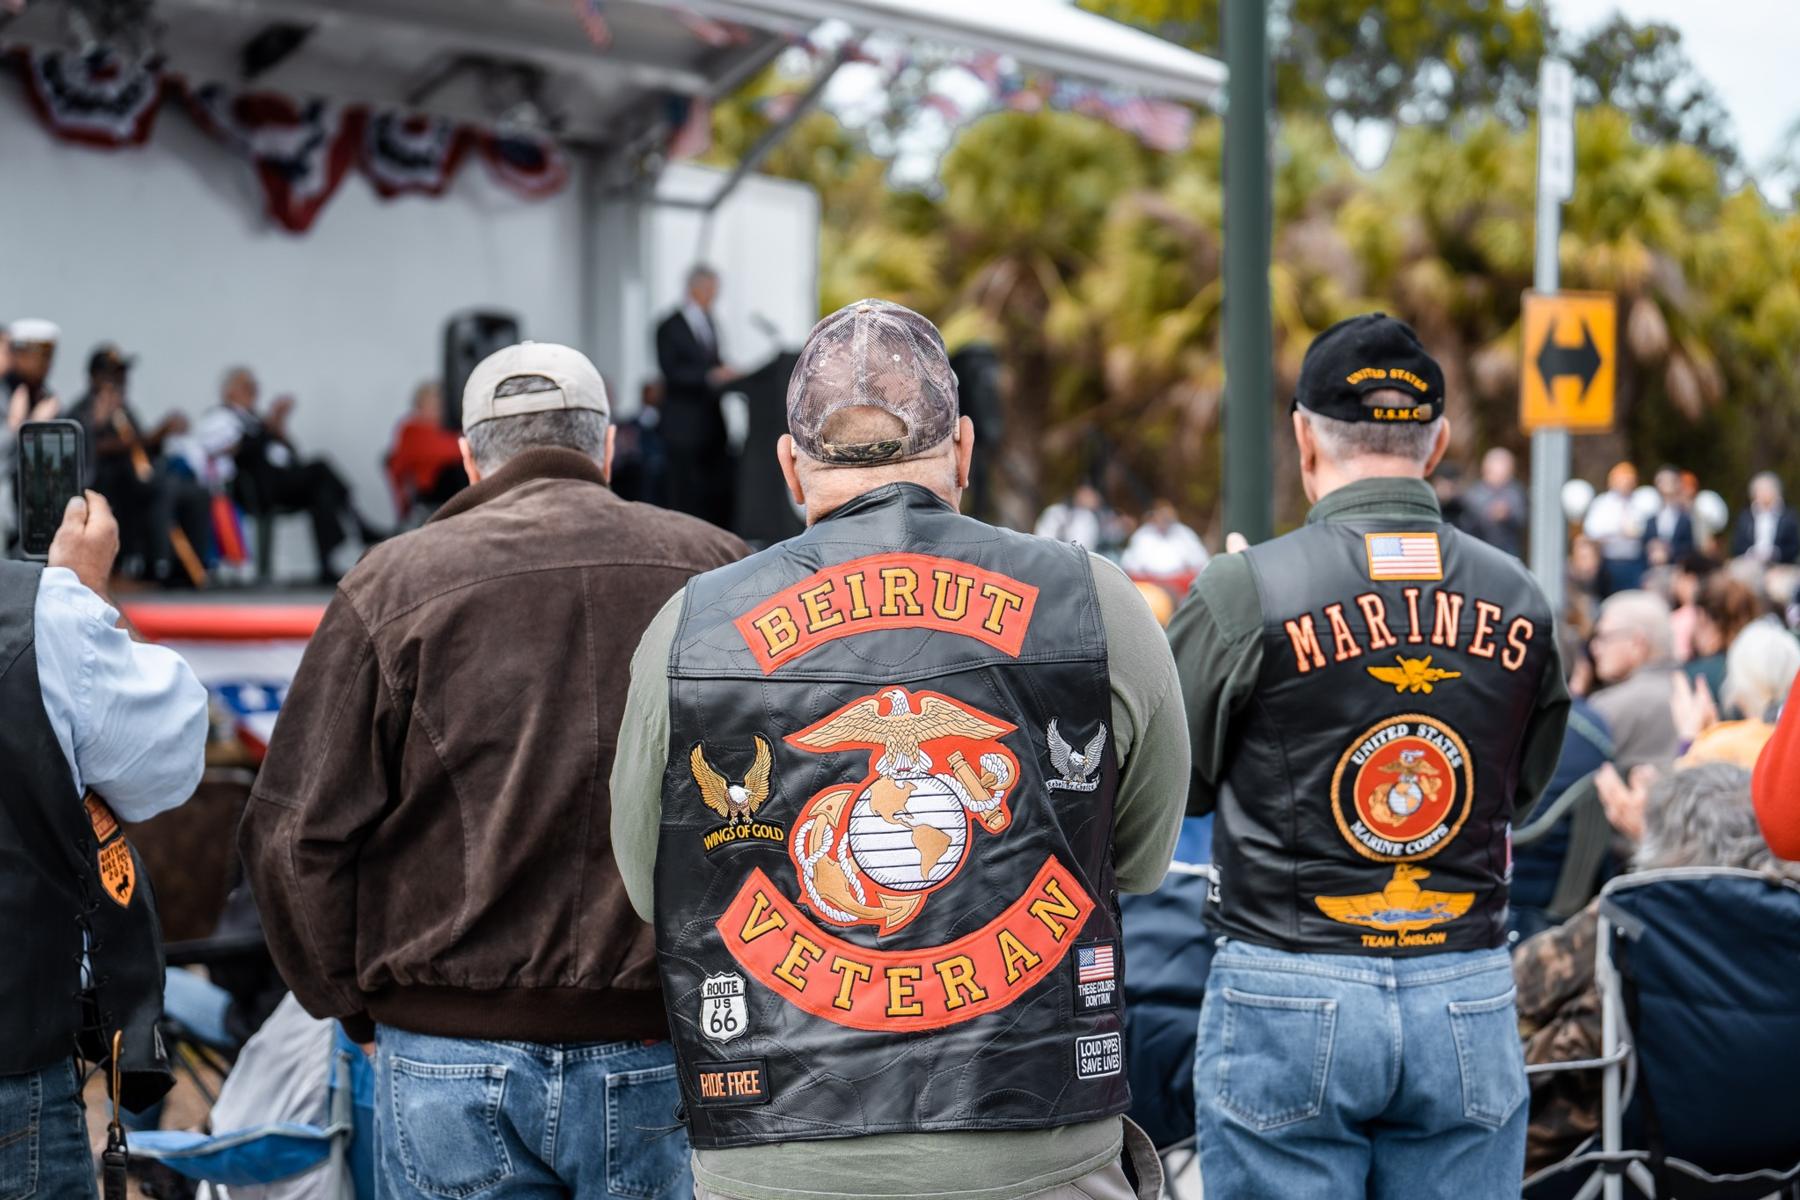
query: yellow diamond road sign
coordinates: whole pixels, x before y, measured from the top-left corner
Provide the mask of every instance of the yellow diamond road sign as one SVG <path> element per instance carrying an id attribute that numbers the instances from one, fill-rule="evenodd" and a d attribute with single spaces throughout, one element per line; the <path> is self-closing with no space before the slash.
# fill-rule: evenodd
<path id="1" fill-rule="evenodd" d="M 1521 422 L 1524 430 L 1553 429 L 1594 432 L 1609 430 L 1613 425 L 1617 354 L 1615 297 L 1609 293 L 1560 291 L 1555 293 L 1526 292 L 1523 310 L 1523 361 L 1521 375 Z"/>

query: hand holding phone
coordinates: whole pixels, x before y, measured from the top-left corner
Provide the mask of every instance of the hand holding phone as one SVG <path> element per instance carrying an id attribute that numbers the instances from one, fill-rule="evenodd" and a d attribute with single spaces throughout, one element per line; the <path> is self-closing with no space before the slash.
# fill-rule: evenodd
<path id="1" fill-rule="evenodd" d="M 69 501 L 82 493 L 86 436 L 78 422 L 66 420 L 26 421 L 19 429 L 18 505 L 22 551 L 26 558 L 45 560 L 63 521 Z"/>
<path id="2" fill-rule="evenodd" d="M 103 597 L 119 550 L 119 533 L 116 520 L 107 501 L 96 492 L 89 491 L 70 500 L 48 553 L 48 565 L 71 569 L 83 584 Z"/>

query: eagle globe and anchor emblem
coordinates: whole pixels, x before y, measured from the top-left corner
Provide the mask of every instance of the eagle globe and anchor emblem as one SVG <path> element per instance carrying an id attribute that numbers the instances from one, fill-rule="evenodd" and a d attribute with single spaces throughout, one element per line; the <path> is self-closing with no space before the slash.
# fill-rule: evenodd
<path id="1" fill-rule="evenodd" d="M 817 753 L 869 749 L 870 773 L 859 783 L 826 788 L 806 803 L 795 823 L 789 851 L 807 904 L 824 920 L 840 926 L 872 924 L 883 934 L 897 930 L 918 916 L 929 893 L 949 881 L 967 859 L 974 827 L 999 835 L 1011 822 L 1007 798 L 1020 773 L 1018 759 L 997 740 L 1017 728 L 939 693 L 894 687 L 858 700 L 785 739 L 798 748 Z"/>

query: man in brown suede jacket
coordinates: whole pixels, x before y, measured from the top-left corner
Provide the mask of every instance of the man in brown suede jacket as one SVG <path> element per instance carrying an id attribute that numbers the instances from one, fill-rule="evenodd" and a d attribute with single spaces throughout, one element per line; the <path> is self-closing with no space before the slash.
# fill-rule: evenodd
<path id="1" fill-rule="evenodd" d="M 303 1006 L 376 1044 L 378 1168 L 383 1196 L 683 1195 L 691 1186 L 652 934 L 633 912 L 612 856 L 608 783 L 635 643 L 653 615 L 691 577 L 745 554 L 737 538 L 687 516 L 620 500 L 607 488 L 613 440 L 604 385 L 589 360 L 568 347 L 528 343 L 502 350 L 478 366 L 465 390 L 463 456 L 472 484 L 420 529 L 376 548 L 342 581 L 298 670 L 240 830 L 240 845 L 277 965 Z"/>

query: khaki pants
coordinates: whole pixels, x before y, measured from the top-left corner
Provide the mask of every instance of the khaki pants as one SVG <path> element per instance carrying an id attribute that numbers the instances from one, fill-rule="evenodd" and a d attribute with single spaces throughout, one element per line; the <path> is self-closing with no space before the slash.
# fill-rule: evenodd
<path id="1" fill-rule="evenodd" d="M 1162 1195 L 1163 1176 L 1160 1160 L 1148 1136 L 1127 1118 L 1124 1122 L 1124 1140 L 1123 1157 L 1130 1160 L 1138 1181 L 1135 1191 L 1129 1181 L 1121 1163 L 1114 1163 L 1073 1181 L 1031 1194 L 1022 1200 L 1155 1200 Z M 724 1194 L 713 1192 L 696 1183 L 694 1200 L 730 1200 Z"/>

